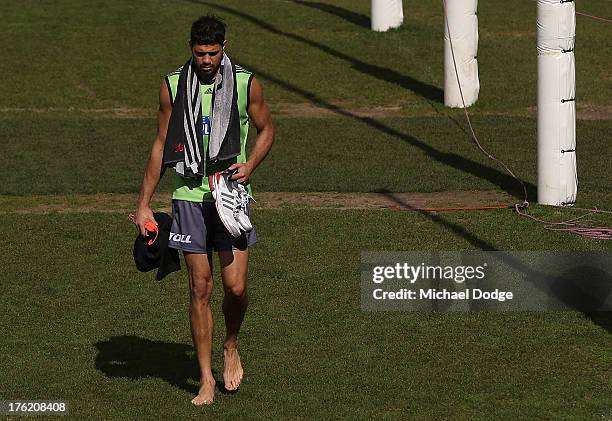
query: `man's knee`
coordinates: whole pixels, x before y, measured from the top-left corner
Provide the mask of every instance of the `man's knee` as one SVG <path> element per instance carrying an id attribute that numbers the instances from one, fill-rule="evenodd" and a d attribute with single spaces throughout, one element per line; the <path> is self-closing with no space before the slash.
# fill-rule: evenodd
<path id="1" fill-rule="evenodd" d="M 231 284 L 224 287 L 225 291 L 225 294 L 227 294 L 235 298 L 243 299 L 246 295 L 246 282 L 235 282 Z"/>
<path id="2" fill-rule="evenodd" d="M 201 302 L 209 303 L 212 294 L 213 282 L 212 275 L 208 274 L 190 274 L 190 293 L 192 300 Z"/>

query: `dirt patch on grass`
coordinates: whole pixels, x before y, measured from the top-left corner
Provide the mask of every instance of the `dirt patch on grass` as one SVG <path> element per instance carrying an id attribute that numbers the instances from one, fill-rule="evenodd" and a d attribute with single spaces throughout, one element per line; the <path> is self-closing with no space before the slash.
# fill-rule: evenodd
<path id="1" fill-rule="evenodd" d="M 107 111 L 101 110 L 100 114 L 107 116 L 109 114 L 115 117 L 122 118 L 135 118 L 139 119 L 144 118 L 151 118 L 155 117 L 156 113 L 154 110 L 136 108 L 126 107 L 119 107 L 113 108 Z"/>
<path id="2" fill-rule="evenodd" d="M 57 195 L 23 196 L 0 196 L 0 213 L 37 214 L 62 213 L 89 213 L 93 212 L 102 213 L 128 213 L 134 210 L 138 194 L 105 193 L 95 194 Z M 170 194 L 160 194 L 155 196 L 151 204 L 157 209 L 169 210 Z"/>
<path id="3" fill-rule="evenodd" d="M 604 105 L 599 105 L 579 103 L 576 106 L 576 120 L 612 120 L 612 106 Z M 537 118 L 537 106 L 531 107 L 529 112 L 533 118 Z"/>
<path id="4" fill-rule="evenodd" d="M 306 193 L 298 192 L 269 192 L 256 195 L 258 201 L 254 206 L 261 208 L 304 207 L 310 208 L 355 209 L 408 209 L 478 207 L 505 204 L 512 204 L 512 197 L 506 193 L 490 191 L 455 191 L 453 192 L 416 193 L 355 193 L 313 192 Z"/>
<path id="5" fill-rule="evenodd" d="M 536 32 L 534 31 L 511 31 L 507 32 L 498 32 L 494 34 L 499 37 L 521 38 L 530 38 L 535 40 L 536 38 Z"/>
<path id="6" fill-rule="evenodd" d="M 63 114 L 86 115 L 89 117 L 110 118 L 109 117 L 138 119 L 145 118 L 153 118 L 157 115 L 155 110 L 120 106 L 121 107 L 105 108 L 91 108 L 93 109 L 71 107 L 69 108 L 54 107 L 40 108 L 30 108 L 8 107 L 0 108 L 0 113 L 23 113 L 46 114 Z"/>
<path id="7" fill-rule="evenodd" d="M 402 110 L 401 106 L 397 105 L 385 106 L 375 106 L 364 108 L 352 107 L 344 101 L 330 101 L 330 107 L 322 107 L 309 103 L 282 103 L 274 107 L 275 114 L 280 116 L 298 118 L 309 118 L 336 117 L 340 115 L 377 118 L 405 116 L 410 114 Z"/>
<path id="8" fill-rule="evenodd" d="M 598 106 L 591 104 L 581 104 L 577 104 L 576 115 L 577 119 L 586 120 L 608 120 L 612 119 L 612 105 Z"/>
<path id="9" fill-rule="evenodd" d="M 343 116 L 365 117 L 376 118 L 411 116 L 426 116 L 437 115 L 432 111 L 421 112 L 417 113 L 403 110 L 400 105 L 374 106 L 365 108 L 357 107 L 347 101 L 338 100 L 329 102 L 329 107 L 323 107 L 310 103 L 285 103 L 271 104 L 274 116 L 294 118 L 325 118 Z M 40 108 L 28 108 L 10 107 L 0 108 L 0 113 L 28 113 L 43 114 L 47 113 L 72 114 L 83 114 L 94 117 L 105 118 L 120 118 L 133 119 L 154 118 L 157 110 L 137 108 L 124 106 L 110 108 L 94 108 L 90 109 L 73 107 L 67 108 L 56 107 Z"/>
<path id="10" fill-rule="evenodd" d="M 316 209 L 401 209 L 414 210 L 418 209 L 480 207 L 506 205 L 512 205 L 515 201 L 509 194 L 492 191 L 457 191 L 453 192 L 417 193 L 350 193 L 328 192 L 263 192 L 255 193 L 256 201 L 252 207 L 259 209 L 305 208 Z M 0 196 L 0 213 L 31 214 L 76 213 L 128 213 L 134 210 L 137 198 L 137 194 L 117 194 L 105 193 L 86 195 L 15 196 Z M 152 209 L 170 212 L 170 194 L 156 194 L 152 201 Z"/>
<path id="11" fill-rule="evenodd" d="M 321 106 L 308 102 L 295 103 L 285 102 L 271 104 L 274 116 L 289 118 L 331 118 L 336 117 L 379 118 L 408 117 L 445 117 L 434 109 L 422 108 L 415 110 L 407 108 L 406 104 L 393 104 L 363 107 L 346 100 L 331 100 L 327 102 L 328 106 Z M 83 114 L 91 117 L 137 119 L 155 118 L 157 113 L 156 109 L 145 109 L 120 105 L 112 108 L 94 108 L 90 109 L 73 107 L 67 108 L 56 107 L 42 108 L 30 108 L 8 107 L 0 108 L 0 113 L 71 114 Z M 585 103 L 577 103 L 577 119 L 586 120 L 612 120 L 612 105 L 597 105 Z M 532 106 L 527 108 L 516 109 L 509 111 L 471 111 L 471 115 L 477 116 L 537 117 L 537 106 Z"/>

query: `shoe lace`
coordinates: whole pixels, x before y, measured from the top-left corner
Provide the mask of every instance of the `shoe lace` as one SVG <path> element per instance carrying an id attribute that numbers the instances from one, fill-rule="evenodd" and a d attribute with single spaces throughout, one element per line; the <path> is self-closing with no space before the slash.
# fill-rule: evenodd
<path id="1" fill-rule="evenodd" d="M 247 212 L 247 207 L 250 200 L 253 200 L 255 203 L 255 200 L 252 195 L 248 192 L 244 185 L 238 183 L 237 189 L 236 189 L 238 197 L 238 205 L 239 209 L 245 213 Z"/>

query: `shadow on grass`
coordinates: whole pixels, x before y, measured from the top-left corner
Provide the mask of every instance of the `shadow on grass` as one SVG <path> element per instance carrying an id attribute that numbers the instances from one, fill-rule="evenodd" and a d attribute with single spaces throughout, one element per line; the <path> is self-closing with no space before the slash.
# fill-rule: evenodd
<path id="1" fill-rule="evenodd" d="M 604 329 L 609 333 L 612 334 L 612 312 L 586 312 L 585 315 L 587 317 L 594 323 Z"/>
<path id="2" fill-rule="evenodd" d="M 183 0 L 185 1 L 214 8 L 232 14 L 250 22 L 271 33 L 282 37 L 291 39 L 317 49 L 329 55 L 348 62 L 358 71 L 386 82 L 392 83 L 397 85 L 431 101 L 439 103 L 443 103 L 443 92 L 440 88 L 418 80 L 406 75 L 401 74 L 395 70 L 364 62 L 348 55 L 341 51 L 336 50 L 328 46 L 295 34 L 281 30 L 269 23 L 236 9 L 227 6 L 216 4 L 201 0 Z"/>
<path id="3" fill-rule="evenodd" d="M 497 249 L 494 245 L 478 237 L 460 225 L 449 221 L 435 213 L 422 210 L 413 207 L 389 191 L 380 191 L 386 196 L 397 204 L 400 209 L 417 212 L 429 219 L 434 223 L 449 229 L 456 235 L 464 239 L 480 250 L 502 252 L 500 260 L 505 264 L 523 273 L 527 281 L 532 283 L 540 289 L 540 285 L 548 285 L 539 281 L 545 279 L 550 282 L 551 288 L 544 291 L 555 295 L 555 301 L 562 303 L 573 310 L 581 313 L 593 323 L 612 334 L 612 312 L 591 311 L 595 308 L 602 308 L 607 303 L 612 292 L 612 277 L 606 272 L 598 268 L 583 265 L 578 261 L 573 269 L 553 278 L 548 274 L 534 270 L 509 253 L 505 254 L 502 250 Z M 508 212 L 510 217 L 519 217 Z"/>
<path id="4" fill-rule="evenodd" d="M 124 336 L 113 336 L 108 340 L 94 343 L 98 351 L 95 362 L 95 368 L 110 377 L 126 378 L 136 380 L 148 377 L 153 377 L 161 379 L 173 386 L 183 390 L 193 395 L 197 394 L 199 381 L 199 367 L 193 346 L 184 344 L 151 340 L 131 335 Z M 234 393 L 226 390 L 219 374 L 213 370 L 213 374 L 216 380 L 218 390 L 226 394 Z"/>
<path id="5" fill-rule="evenodd" d="M 363 28 L 370 29 L 370 20 L 369 16 L 357 13 L 335 5 L 317 2 L 313 2 L 298 0 L 293 0 L 294 3 L 315 9 L 334 15 Z"/>

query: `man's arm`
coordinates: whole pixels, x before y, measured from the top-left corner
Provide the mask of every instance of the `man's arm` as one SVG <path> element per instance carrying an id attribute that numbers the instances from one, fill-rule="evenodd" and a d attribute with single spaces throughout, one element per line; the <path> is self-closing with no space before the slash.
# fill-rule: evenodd
<path id="1" fill-rule="evenodd" d="M 164 148 L 170 117 L 172 110 L 172 105 L 167 87 L 164 79 L 161 84 L 159 96 L 158 126 L 157 135 L 153 143 L 149 159 L 145 169 L 136 211 L 134 219 L 134 223 L 138 226 L 140 232 L 144 237 L 145 233 L 144 225 L 148 220 L 155 222 L 154 216 L 150 206 L 150 201 L 159 182 Z"/>
<path id="2" fill-rule="evenodd" d="M 236 169 L 239 171 L 231 178 L 241 183 L 246 184 L 253 172 L 263 160 L 270 150 L 274 141 L 275 134 L 275 130 L 272 122 L 269 108 L 264 99 L 262 87 L 258 80 L 253 78 L 250 85 L 248 114 L 258 132 L 254 146 L 250 153 L 246 163 L 237 163 L 230 166 L 230 170 Z"/>

